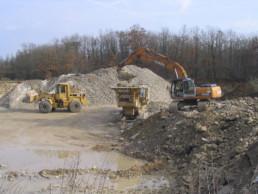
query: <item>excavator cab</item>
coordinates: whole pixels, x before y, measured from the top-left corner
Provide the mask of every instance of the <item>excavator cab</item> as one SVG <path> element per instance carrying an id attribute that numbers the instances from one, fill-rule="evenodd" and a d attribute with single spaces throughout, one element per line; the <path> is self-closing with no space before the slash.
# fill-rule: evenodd
<path id="1" fill-rule="evenodd" d="M 195 85 L 193 80 L 189 78 L 185 78 L 183 79 L 177 79 L 173 80 L 171 87 L 171 94 L 172 98 L 184 98 L 195 97 L 196 93 L 196 90 Z"/>

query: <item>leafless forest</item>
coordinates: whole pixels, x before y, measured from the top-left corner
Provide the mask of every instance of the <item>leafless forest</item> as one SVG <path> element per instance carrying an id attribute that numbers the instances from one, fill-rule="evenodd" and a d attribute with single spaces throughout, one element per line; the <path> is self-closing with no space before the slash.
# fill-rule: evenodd
<path id="1" fill-rule="evenodd" d="M 228 31 L 224 32 L 218 29 L 209 27 L 202 29 L 197 27 L 191 28 L 184 27 L 176 33 L 164 28 L 159 32 L 154 32 L 148 31 L 138 25 L 135 25 L 124 31 L 115 31 L 111 30 L 104 32 L 100 32 L 98 36 L 78 35 L 73 35 L 59 40 L 55 40 L 48 44 L 43 45 L 27 44 L 22 45 L 22 49 L 17 52 L 15 56 L 8 57 L 4 59 L 0 58 L 0 78 L 21 79 L 43 79 L 58 76 L 62 74 L 73 73 L 87 73 L 100 68 L 112 66 L 117 64 L 137 48 L 146 47 L 154 50 L 168 57 L 184 66 L 190 77 L 195 78 L 232 80 L 241 81 L 253 79 L 258 75 L 258 34 L 242 35 L 238 34 L 233 31 Z M 137 63 L 143 67 L 147 65 L 156 73 L 166 78 L 170 78 L 169 72 L 153 64 L 143 64 Z"/>

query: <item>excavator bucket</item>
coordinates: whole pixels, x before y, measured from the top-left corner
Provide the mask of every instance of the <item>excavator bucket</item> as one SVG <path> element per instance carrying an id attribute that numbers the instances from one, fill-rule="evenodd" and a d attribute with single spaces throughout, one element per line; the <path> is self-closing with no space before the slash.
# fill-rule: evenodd
<path id="1" fill-rule="evenodd" d="M 37 99 L 38 94 L 35 90 L 31 90 L 27 92 L 26 95 L 28 98 L 29 96 L 29 101 L 30 103 L 35 102 L 36 98 Z"/>

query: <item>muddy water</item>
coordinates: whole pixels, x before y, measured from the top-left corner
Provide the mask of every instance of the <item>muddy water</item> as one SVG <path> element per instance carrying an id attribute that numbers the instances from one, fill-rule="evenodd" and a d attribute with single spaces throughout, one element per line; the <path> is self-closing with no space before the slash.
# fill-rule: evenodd
<path id="1" fill-rule="evenodd" d="M 113 144 L 118 144 L 120 131 L 113 123 L 118 122 L 121 118 L 120 112 L 121 110 L 115 107 L 84 107 L 82 112 L 73 114 L 64 110 L 59 110 L 53 113 L 45 114 L 39 113 L 37 107 L 31 104 L 27 104 L 15 109 L 10 110 L 0 107 L 0 186 L 1 184 L 0 192 L 6 188 L 11 192 L 12 185 L 16 185 L 15 189 L 23 193 L 43 191 L 49 193 L 49 188 L 59 194 L 62 187 L 62 178 L 53 176 L 48 179 L 39 176 L 38 172 L 44 169 L 55 169 L 62 168 L 71 169 L 76 167 L 82 169 L 90 169 L 95 168 L 115 170 L 127 169 L 135 165 L 142 165 L 145 161 L 134 159 L 110 150 Z M 117 191 L 121 191 L 132 188 L 137 189 L 141 187 L 147 187 L 153 189 L 164 184 L 168 186 L 167 181 L 161 177 L 135 176 L 137 177 L 121 178 L 115 182 L 105 177 L 105 187 L 113 188 Z M 96 174 L 89 173 L 80 177 L 85 183 L 97 186 L 98 181 L 103 181 L 103 177 Z M 93 148 L 100 145 L 108 150 L 104 151 L 93 151 Z"/>
<path id="2" fill-rule="evenodd" d="M 82 152 L 80 151 L 56 150 L 33 149 L 15 148 L 0 148 L 0 159 L 2 167 L 0 169 L 0 183 L 7 187 L 10 185 L 15 185 L 14 189 L 23 192 L 44 192 L 49 193 L 49 191 L 59 193 L 62 187 L 66 187 L 64 183 L 70 178 L 68 177 L 63 179 L 58 176 L 53 176 L 48 179 L 39 176 L 38 172 L 44 169 L 57 169 L 61 168 L 68 169 L 72 169 L 76 168 L 81 169 L 89 169 L 96 168 L 110 170 L 114 171 L 119 170 L 124 170 L 136 165 L 140 166 L 145 163 L 145 161 L 136 159 L 114 152 L 95 152 L 90 150 Z M 119 180 L 113 181 L 106 177 L 105 178 L 105 182 L 103 186 L 114 189 L 116 191 L 137 190 L 147 188 L 150 190 L 154 190 L 164 186 L 169 187 L 168 181 L 162 177 L 140 176 L 134 176 L 136 177 L 124 178 L 119 178 Z M 78 179 L 83 181 L 87 184 L 93 185 L 97 188 L 103 184 L 103 175 L 89 173 L 82 175 L 78 175 Z M 10 181 L 7 175 L 14 171 L 18 176 L 16 177 L 12 177 Z M 6 180 L 9 180 L 8 184 L 6 186 Z"/>
<path id="3" fill-rule="evenodd" d="M 25 192 L 33 192 L 44 191 L 49 192 L 49 185 L 56 185 L 56 191 L 61 187 L 61 179 L 55 177 L 51 179 L 46 179 L 39 176 L 38 172 L 44 169 L 60 169 L 58 168 L 71 169 L 75 168 L 82 169 L 93 169 L 91 168 L 109 169 L 114 171 L 119 170 L 127 169 L 135 165 L 142 165 L 144 161 L 131 158 L 116 152 L 95 152 L 90 150 L 86 151 L 58 150 L 30 149 L 18 148 L 0 148 L 0 155 L 1 166 L 0 171 L 0 177 L 4 178 L 8 178 L 7 174 L 10 172 L 14 172 L 18 174 L 18 178 L 12 178 L 13 184 L 19 183 L 19 189 Z M 135 186 L 140 183 L 143 179 L 142 177 L 134 177 L 131 179 L 122 179 L 115 183 L 106 181 L 106 186 L 110 187 L 113 186 L 117 190 L 121 190 Z M 97 176 L 94 174 L 88 174 L 79 178 L 86 180 L 92 184 L 97 180 Z M 1 185 L 1 178 L 0 183 Z"/>
<path id="4" fill-rule="evenodd" d="M 26 170 L 38 172 L 44 169 L 70 168 L 73 168 L 72 164 L 78 161 L 78 165 L 77 168 L 82 169 L 89 169 L 95 167 L 103 169 L 118 170 L 122 170 L 127 169 L 135 165 L 142 165 L 145 161 L 135 159 L 115 152 L 95 152 L 90 150 L 82 152 L 77 151 L 59 150 L 28 149 L 18 148 L 0 148 L 0 158 L 1 164 L 5 164 L 5 171 L 10 169 L 16 171 L 22 170 Z"/>

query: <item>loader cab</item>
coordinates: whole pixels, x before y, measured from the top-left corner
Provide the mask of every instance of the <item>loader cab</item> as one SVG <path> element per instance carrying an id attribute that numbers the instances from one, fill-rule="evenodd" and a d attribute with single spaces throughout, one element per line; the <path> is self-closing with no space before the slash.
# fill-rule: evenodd
<path id="1" fill-rule="evenodd" d="M 65 83 L 61 83 L 63 84 L 58 84 L 56 88 L 56 100 L 62 100 L 67 99 L 69 98 L 70 90 L 69 84 Z"/>
<path id="2" fill-rule="evenodd" d="M 196 90 L 195 85 L 193 80 L 189 78 L 185 78 L 183 79 L 177 79 L 173 80 L 171 87 L 171 97 L 174 98 L 184 98 L 195 97 L 196 95 Z"/>

